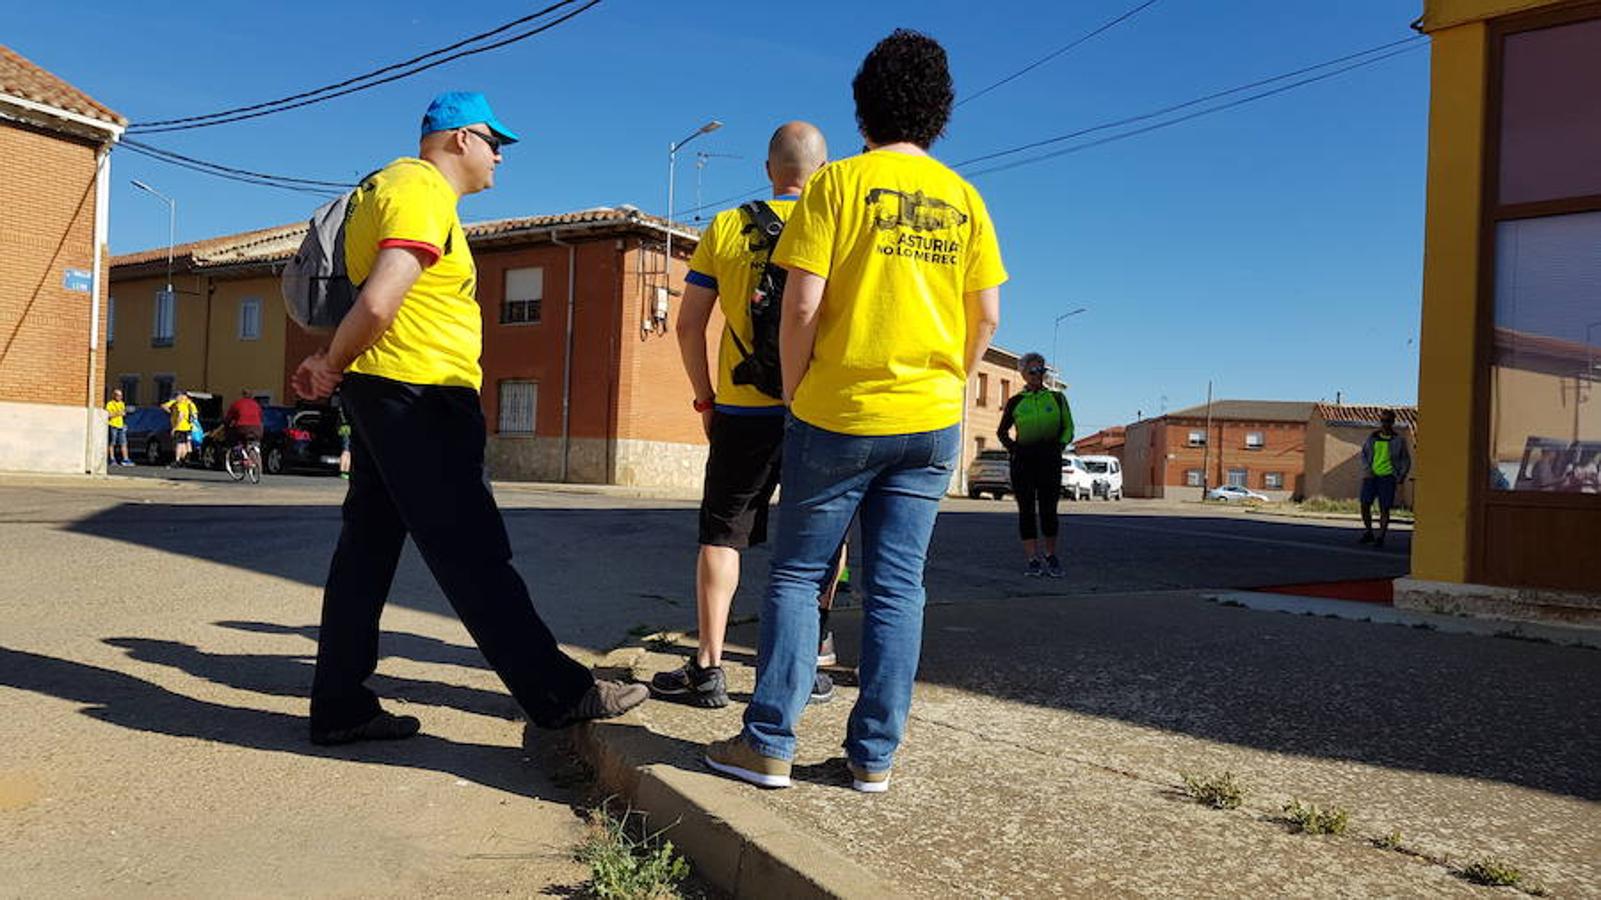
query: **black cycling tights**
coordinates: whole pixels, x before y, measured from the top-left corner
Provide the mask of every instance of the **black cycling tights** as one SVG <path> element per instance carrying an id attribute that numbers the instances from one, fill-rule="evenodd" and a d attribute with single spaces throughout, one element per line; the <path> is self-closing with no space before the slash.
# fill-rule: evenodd
<path id="1" fill-rule="evenodd" d="M 1022 540 L 1033 540 L 1039 535 L 1050 538 L 1058 534 L 1059 525 L 1057 509 L 1061 494 L 1061 455 L 1057 445 L 1051 444 L 1040 447 L 1021 446 L 1013 453 L 1010 468 L 1012 485 L 1019 511 L 1019 532 Z"/>

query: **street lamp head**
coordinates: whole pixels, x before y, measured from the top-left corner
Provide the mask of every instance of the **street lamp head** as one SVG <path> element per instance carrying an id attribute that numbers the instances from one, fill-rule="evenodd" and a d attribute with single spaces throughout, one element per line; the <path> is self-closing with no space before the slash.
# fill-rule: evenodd
<path id="1" fill-rule="evenodd" d="M 157 193 L 154 189 L 145 183 L 134 178 L 130 183 L 136 188 L 151 193 Z"/>
<path id="2" fill-rule="evenodd" d="M 703 134 L 712 132 L 721 128 L 723 124 L 721 121 L 715 119 L 706 123 L 699 129 L 698 133 Z"/>

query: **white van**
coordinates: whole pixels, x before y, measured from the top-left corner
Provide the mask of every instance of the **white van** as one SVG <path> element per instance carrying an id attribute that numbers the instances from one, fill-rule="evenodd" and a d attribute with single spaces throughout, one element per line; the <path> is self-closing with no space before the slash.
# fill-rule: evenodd
<path id="1" fill-rule="evenodd" d="M 1061 495 L 1070 500 L 1090 500 L 1094 495 L 1094 483 L 1095 479 L 1082 459 L 1076 455 L 1066 454 L 1062 461 L 1062 480 Z"/>
<path id="2" fill-rule="evenodd" d="M 1093 480 L 1091 494 L 1109 500 L 1123 500 L 1123 475 L 1120 461 L 1116 457 L 1105 455 L 1092 455 L 1079 457 Z"/>

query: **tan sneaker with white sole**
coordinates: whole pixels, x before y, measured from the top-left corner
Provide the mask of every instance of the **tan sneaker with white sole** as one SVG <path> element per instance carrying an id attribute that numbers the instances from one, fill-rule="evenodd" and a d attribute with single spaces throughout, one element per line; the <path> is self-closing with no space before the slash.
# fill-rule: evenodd
<path id="1" fill-rule="evenodd" d="M 708 745 L 704 758 L 707 765 L 716 771 L 764 788 L 785 788 L 791 786 L 791 761 L 763 756 L 747 743 L 742 734 L 727 740 L 715 741 Z"/>
<path id="2" fill-rule="evenodd" d="M 853 763 L 847 763 L 852 779 L 852 787 L 857 791 L 867 793 L 878 793 L 887 792 L 889 786 L 890 770 L 885 770 L 878 772 L 869 772 Z"/>

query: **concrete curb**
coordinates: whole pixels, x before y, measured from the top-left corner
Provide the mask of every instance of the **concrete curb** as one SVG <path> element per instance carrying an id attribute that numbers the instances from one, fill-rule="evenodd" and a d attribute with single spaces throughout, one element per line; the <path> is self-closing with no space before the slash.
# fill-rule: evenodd
<path id="1" fill-rule="evenodd" d="M 798 830 L 743 794 L 752 789 L 708 773 L 696 772 L 653 761 L 672 757 L 677 751 L 669 739 L 626 721 L 611 723 L 588 723 L 572 729 L 573 747 L 594 768 L 601 788 L 626 799 L 634 808 L 649 813 L 649 829 L 669 828 L 666 836 L 693 861 L 697 875 L 736 898 L 885 898 L 897 895 L 860 864 L 844 856 L 816 836 Z"/>

